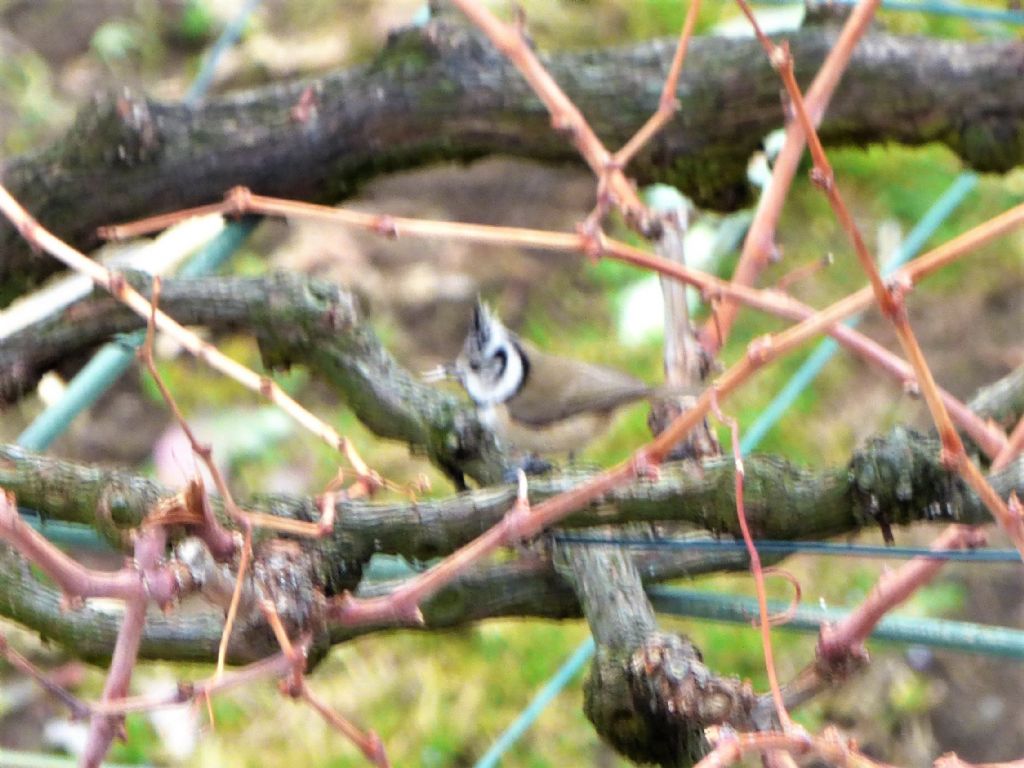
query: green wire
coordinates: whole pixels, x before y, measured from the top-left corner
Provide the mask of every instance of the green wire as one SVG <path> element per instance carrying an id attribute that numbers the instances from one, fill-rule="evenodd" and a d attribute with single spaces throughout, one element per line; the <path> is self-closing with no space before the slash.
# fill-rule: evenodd
<path id="1" fill-rule="evenodd" d="M 888 615 L 880 621 L 871 635 L 872 639 L 926 646 L 976 654 L 1024 659 L 1024 631 L 1007 628 L 960 621 Z M 664 586 L 651 586 L 646 592 L 656 610 L 674 615 L 736 623 L 749 624 L 759 616 L 756 598 L 721 594 Z M 836 623 L 851 614 L 849 609 L 816 607 L 800 605 L 787 622 L 777 628 L 810 633 L 820 632 L 823 623 Z M 771 614 L 785 613 L 790 605 L 784 601 L 768 600 L 768 609 Z"/>

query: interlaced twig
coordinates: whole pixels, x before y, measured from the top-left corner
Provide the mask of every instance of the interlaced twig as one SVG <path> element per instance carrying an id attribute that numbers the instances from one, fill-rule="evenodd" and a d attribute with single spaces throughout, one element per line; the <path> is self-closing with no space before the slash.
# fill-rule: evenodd
<path id="1" fill-rule="evenodd" d="M 577 107 L 565 94 L 525 41 L 521 24 L 505 24 L 478 0 L 453 0 L 454 4 L 490 39 L 497 49 L 513 63 L 548 109 L 555 130 L 567 135 L 597 177 L 606 180 L 608 194 L 614 204 L 621 209 L 627 221 L 645 235 L 653 232 L 654 221 L 638 196 L 634 184 L 627 178 Z"/>
<path id="2" fill-rule="evenodd" d="M 372 762 L 380 768 L 389 768 L 389 764 L 382 741 L 374 731 L 364 732 L 316 696 L 309 688 L 305 678 L 305 671 L 307 651 L 306 647 L 294 645 L 289 637 L 272 600 L 264 599 L 260 601 L 260 609 L 272 630 L 284 656 L 292 662 L 291 675 L 281 679 L 279 685 L 282 693 L 296 699 L 306 702 L 328 723 L 355 745 Z"/>
<path id="3" fill-rule="evenodd" d="M 748 733 L 736 733 L 727 728 L 714 728 L 709 730 L 711 740 L 715 745 L 714 749 L 696 764 L 695 768 L 722 768 L 738 763 L 746 754 L 762 754 L 777 751 L 785 751 L 794 756 L 816 755 L 837 768 L 893 768 L 887 764 L 870 759 L 857 750 L 856 745 L 833 728 L 828 728 L 819 736 L 812 736 L 799 731 L 788 733 L 770 732 Z"/>
<path id="4" fill-rule="evenodd" d="M 207 343 L 162 312 L 156 310 L 154 317 L 155 326 L 170 336 L 196 357 L 253 391 L 271 401 L 304 427 L 319 437 L 331 447 L 343 453 L 359 478 L 375 489 L 380 485 L 379 476 L 366 465 L 351 442 L 288 396 L 274 381 L 253 371 L 222 353 L 214 346 Z M 74 270 L 87 276 L 142 317 L 147 318 L 153 311 L 151 304 L 125 281 L 124 277 L 111 271 L 65 243 L 44 228 L 0 184 L 0 209 L 31 246 L 47 252 Z"/>
<path id="5" fill-rule="evenodd" d="M 242 528 L 242 543 L 226 555 L 239 552 L 237 573 L 218 650 L 215 679 L 219 679 L 224 673 L 230 636 L 236 621 L 249 566 L 252 559 L 252 531 L 256 526 L 308 537 L 323 537 L 332 531 L 334 519 L 334 494 L 331 490 L 324 494 L 321 519 L 317 522 L 305 522 L 243 511 L 236 503 L 228 485 L 212 456 L 212 447 L 200 443 L 191 429 L 156 367 L 153 351 L 161 282 L 157 276 L 153 282 L 150 314 L 148 319 L 146 339 L 139 351 L 139 356 L 155 382 L 165 402 L 171 410 L 188 440 L 194 453 L 199 456 L 209 471 L 222 498 L 226 512 Z M 193 506 L 199 506 L 203 512 L 203 526 L 208 532 L 207 537 L 219 541 L 233 538 L 217 523 L 205 496 L 193 502 Z M 287 640 L 276 613 L 271 624 L 280 639 Z M 198 493 L 206 494 L 200 481 L 189 486 Z M 362 479 L 355 484 L 363 491 L 366 487 Z M 290 645 L 282 644 L 282 649 L 291 654 Z"/>
<path id="6" fill-rule="evenodd" d="M 654 470 L 675 445 L 706 417 L 713 404 L 722 400 L 750 378 L 764 365 L 791 351 L 850 315 L 860 311 L 872 300 L 871 292 L 869 287 L 846 297 L 827 308 L 775 335 L 767 335 L 751 343 L 744 357 L 721 375 L 714 384 L 702 393 L 691 409 L 680 415 L 652 442 L 636 451 L 631 458 L 605 471 L 586 483 L 533 507 L 528 521 L 517 523 L 514 532 L 506 519 L 454 553 L 434 567 L 400 585 L 389 596 L 365 600 L 344 596 L 335 602 L 329 612 L 332 619 L 342 625 L 354 625 L 380 623 L 417 623 L 420 619 L 419 604 L 483 557 L 514 540 L 514 536 L 536 534 L 594 499 L 631 480 Z M 906 266 L 899 274 L 909 281 L 926 274 L 939 262 L 945 262 L 952 251 L 938 250 L 932 254 L 920 257 Z"/>
<path id="7" fill-rule="evenodd" d="M 600 255 L 652 270 L 698 288 L 709 299 L 727 297 L 787 319 L 804 320 L 815 315 L 816 310 L 777 290 L 760 290 L 721 279 L 597 233 L 583 231 L 572 234 L 548 231 L 387 216 L 257 195 L 242 187 L 231 190 L 216 210 L 224 214 L 254 213 L 332 222 L 354 226 L 389 237 L 412 236 L 434 237 L 485 243 L 501 243 L 543 250 Z M 900 273 L 903 279 L 915 282 L 965 253 L 1024 225 L 1024 203 L 1001 214 L 921 256 Z M 826 322 L 818 332 L 831 334 L 836 340 L 898 380 L 903 385 L 914 377 L 912 366 L 862 334 L 838 322 Z M 975 416 L 965 405 L 943 390 L 939 394 L 964 431 L 990 456 L 995 456 L 1007 442 L 999 427 Z M 101 235 L 122 239 L 152 232 L 191 215 L 195 209 L 186 210 L 104 228 Z M 839 319 L 858 313 L 873 304 L 869 287 L 846 298 L 850 302 Z"/>
<path id="8" fill-rule="evenodd" d="M 162 605 L 170 605 L 179 594 L 181 588 L 177 574 L 172 567 L 158 568 L 150 565 L 144 572 L 135 568 L 125 568 L 112 572 L 91 570 L 74 561 L 21 519 L 13 494 L 0 488 L 0 537 L 41 570 L 56 584 L 63 594 L 68 607 L 75 607 L 90 598 L 108 598 L 128 601 L 149 598 Z"/>
<path id="9" fill-rule="evenodd" d="M 649 267 L 703 286 L 750 297 L 752 301 L 805 319 L 775 336 L 768 336 L 751 345 L 745 358 L 724 374 L 715 384 L 718 398 L 728 395 L 764 363 L 788 352 L 816 334 L 837 330 L 835 326 L 848 316 L 863 311 L 874 298 L 870 287 L 851 294 L 822 311 L 804 310 L 791 300 L 769 291 L 758 291 L 711 280 L 677 264 L 622 244 L 610 244 L 602 238 L 596 248 L 622 260 Z M 592 237 L 585 234 L 569 235 L 475 225 L 458 225 L 378 216 L 317 206 L 256 196 L 245 190 L 233 190 L 222 211 L 255 211 L 284 215 L 301 215 L 345 221 L 379 232 L 395 234 L 401 231 L 499 241 L 511 235 L 513 243 L 527 241 L 559 250 L 581 248 L 585 252 L 596 247 Z M 405 584 L 388 597 L 364 602 L 346 596 L 333 606 L 332 617 L 341 623 L 416 622 L 419 618 L 419 603 L 475 561 L 509 541 L 510 531 L 500 524 L 434 568 Z M 712 398 L 706 391 L 693 409 L 679 418 L 652 444 L 638 452 L 635 459 L 619 465 L 584 486 L 535 507 L 529 521 L 536 533 L 591 499 L 637 475 L 639 470 L 657 463 L 708 411 Z M 911 284 L 974 247 L 1024 222 L 1024 206 L 1017 207 L 911 262 L 899 272 L 899 279 Z M 154 226 L 153 220 L 132 226 L 130 233 Z M 166 225 L 165 216 L 155 224 Z"/>
<path id="10" fill-rule="evenodd" d="M 679 102 L 677 97 L 678 83 L 690 40 L 692 36 L 700 9 L 700 0 L 691 0 L 684 22 L 670 68 L 663 87 L 658 108 L 647 121 L 613 156 L 611 167 L 622 169 L 626 167 L 633 158 L 668 122 L 679 108 Z"/>
<path id="11" fill-rule="evenodd" d="M 777 46 L 765 36 L 746 0 L 736 0 L 750 21 L 772 64 L 779 72 L 806 138 L 814 164 L 812 179 L 826 194 L 838 220 L 849 237 L 861 266 L 869 278 L 871 291 L 883 314 L 892 324 L 907 357 L 915 372 L 917 384 L 927 404 L 942 443 L 944 464 L 957 471 L 985 503 L 1024 558 L 1024 521 L 1010 509 L 989 484 L 974 462 L 967 456 L 963 443 L 949 415 L 926 360 L 910 324 L 905 305 L 905 295 L 913 285 L 900 280 L 901 273 L 886 285 L 841 194 L 829 161 L 809 115 L 794 74 L 793 61 L 787 43 Z"/>
<path id="12" fill-rule="evenodd" d="M 151 600 L 166 607 L 188 589 L 188 579 L 172 565 L 165 565 L 163 561 L 166 539 L 165 531 L 159 526 L 144 527 L 135 538 L 134 563 L 114 573 L 93 571 L 74 562 L 20 519 L 13 495 L 0 489 L 0 536 L 54 580 L 75 605 L 91 597 L 115 598 L 124 601 L 124 610 L 102 696 L 104 703 L 126 696 L 144 630 L 147 606 Z M 82 764 L 88 768 L 97 767 L 120 729 L 120 718 L 91 710 L 89 733 Z M 81 713 L 81 707 L 67 696 L 61 696 L 75 711 Z M 32 675 L 43 683 L 44 677 Z"/>
<path id="13" fill-rule="evenodd" d="M 785 130 L 785 142 L 774 162 L 770 181 L 760 196 L 754 218 L 747 233 L 732 279 L 735 284 L 752 285 L 776 252 L 775 228 L 803 153 L 805 141 L 800 124 L 791 120 Z M 816 125 L 820 121 L 859 40 L 867 31 L 881 0 L 861 0 L 854 8 L 807 92 L 807 107 Z M 739 305 L 732 297 L 725 297 L 701 330 L 700 338 L 707 353 L 712 357 L 721 349 L 731 330 Z"/>
<path id="14" fill-rule="evenodd" d="M 669 450 L 729 394 L 765 364 L 820 332 L 843 333 L 835 324 L 875 299 L 896 325 L 911 363 L 910 367 L 872 351 L 876 362 L 916 374 L 938 425 L 949 464 L 960 469 L 971 482 L 962 447 L 943 406 L 943 396 L 934 385 L 906 319 L 902 294 L 883 284 L 842 201 L 822 151 L 817 179 L 830 195 L 868 273 L 871 286 L 818 313 L 777 292 L 759 291 L 705 277 L 605 238 L 598 225 L 570 235 L 398 219 L 345 212 L 350 221 L 385 235 L 397 235 L 400 227 L 430 235 L 525 243 L 554 250 L 574 250 L 596 257 L 606 255 L 647 266 L 701 286 L 708 297 L 738 299 L 801 321 L 791 329 L 751 344 L 746 357 L 730 369 L 702 395 L 692 410 L 676 419 L 660 437 L 591 482 L 530 508 L 524 494 L 505 520 L 431 570 L 404 583 L 387 597 L 367 601 L 345 596 L 331 605 L 330 618 L 342 624 L 420 620 L 419 603 L 497 547 L 536 533 L 628 479 L 654 473 Z M 610 157 L 577 110 L 559 90 L 522 38 L 521 29 L 501 23 L 473 0 L 455 0 L 522 70 L 551 110 L 556 127 L 569 131 L 611 198 L 643 232 L 650 221 L 620 167 L 671 116 L 679 71 L 696 14 L 696 2 L 691 6 L 658 112 L 616 156 Z M 151 571 L 158 576 L 156 553 L 164 548 L 163 525 L 144 526 L 136 545 L 136 558 L 143 573 L 144 593 L 124 591 L 127 608 L 100 710 L 94 710 L 93 729 L 105 731 L 91 738 L 90 755 L 105 753 L 117 704 L 123 702 L 151 592 L 147 579 Z M 98 267 L 45 232 L 0 187 L 0 205 L 30 242 L 51 250 L 60 242 L 61 259 L 82 271 L 149 320 L 147 363 L 180 421 L 184 421 L 156 373 L 151 350 L 154 327 L 165 328 L 196 355 L 210 361 L 213 348 L 196 339 L 193 348 L 176 334 L 189 332 L 157 310 L 159 282 L 150 305 L 120 277 Z M 703 765 L 725 765 L 749 750 L 790 750 L 796 753 L 814 752 L 843 765 L 876 765 L 840 739 L 787 733 L 724 738 Z M 306 701 L 380 765 L 387 764 L 378 738 L 363 734 L 330 710 L 308 690 L 298 662 L 299 653 L 270 602 L 260 606 L 281 647 L 282 674 L 288 674 L 285 691 Z M 224 683 L 223 658 L 251 552 L 251 528 L 263 518 L 237 509 L 220 474 L 212 470 L 230 517 L 243 528 L 245 540 L 213 685 Z M 347 455 L 358 476 L 356 495 L 373 490 L 380 482 L 345 440 L 310 415 L 293 409 L 288 412 Z M 790 725 L 774 674 L 768 631 L 769 622 L 756 550 L 752 551 L 772 691 L 784 728 Z M 978 430 L 986 449 L 1000 460 L 1019 449 L 1019 441 L 972 422 L 969 414 L 962 416 L 969 429 Z M 907 285 L 958 254 L 951 248 L 924 256 L 901 274 Z M 290 402 L 271 381 L 243 368 L 246 384 L 287 408 Z M 67 581 L 83 577 L 37 544 L 34 552 Z M 300 530 L 319 536 L 329 529 L 335 494 L 324 493 L 322 521 Z M 737 510 L 745 539 L 752 548 L 743 508 L 743 466 L 736 455 Z M 816 136 L 797 89 L 792 98 L 815 155 Z M 206 498 L 194 512 L 185 511 L 200 525 L 213 526 Z M 1019 223 L 1020 212 L 984 229 L 987 237 Z M 990 502 L 994 493 L 982 477 L 976 491 Z M 850 331 L 845 342 L 868 350 L 868 343 Z M 262 198 L 266 207 L 282 211 L 289 206 Z M 237 209 L 252 205 L 256 197 L 245 193 Z M 205 454 L 186 425 L 186 434 L 201 457 Z M 772 60 L 784 71 L 788 54 Z M 34 542 L 20 533 L 16 534 L 31 551 Z M 239 365 L 224 357 L 221 371 Z M 1003 514 L 1013 515 L 1013 501 Z M 212 464 L 208 448 L 204 460 Z"/>

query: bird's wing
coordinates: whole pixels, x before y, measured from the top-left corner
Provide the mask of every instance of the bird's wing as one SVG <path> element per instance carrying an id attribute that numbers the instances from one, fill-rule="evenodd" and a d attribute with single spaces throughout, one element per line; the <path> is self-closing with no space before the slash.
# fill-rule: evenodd
<path id="1" fill-rule="evenodd" d="M 519 341 L 530 361 L 526 384 L 521 391 L 507 402 L 510 416 L 517 421 L 538 427 L 588 411 L 598 412 L 607 411 L 650 394 L 654 389 L 638 379 L 614 369 L 546 354 L 525 342 Z"/>

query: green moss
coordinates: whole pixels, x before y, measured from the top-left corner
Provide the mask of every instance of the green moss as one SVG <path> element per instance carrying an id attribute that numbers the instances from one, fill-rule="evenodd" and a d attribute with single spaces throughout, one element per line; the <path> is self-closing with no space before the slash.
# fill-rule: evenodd
<path id="1" fill-rule="evenodd" d="M 392 35 L 388 40 L 387 44 L 372 61 L 369 67 L 369 72 L 386 72 L 398 77 L 414 76 L 422 72 L 436 57 L 430 47 L 430 43 L 421 29 L 410 28 Z"/>

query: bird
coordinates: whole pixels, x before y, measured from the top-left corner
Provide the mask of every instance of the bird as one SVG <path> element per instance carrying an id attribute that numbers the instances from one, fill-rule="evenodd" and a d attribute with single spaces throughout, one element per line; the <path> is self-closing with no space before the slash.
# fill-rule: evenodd
<path id="1" fill-rule="evenodd" d="M 461 351 L 453 364 L 441 366 L 426 374 L 428 380 L 456 378 L 475 405 L 481 421 L 491 428 L 506 445 L 519 452 L 538 454 L 575 453 L 608 428 L 616 408 L 657 394 L 659 389 L 618 370 L 544 352 L 508 329 L 485 303 L 478 298 L 473 308 L 470 326 Z"/>

